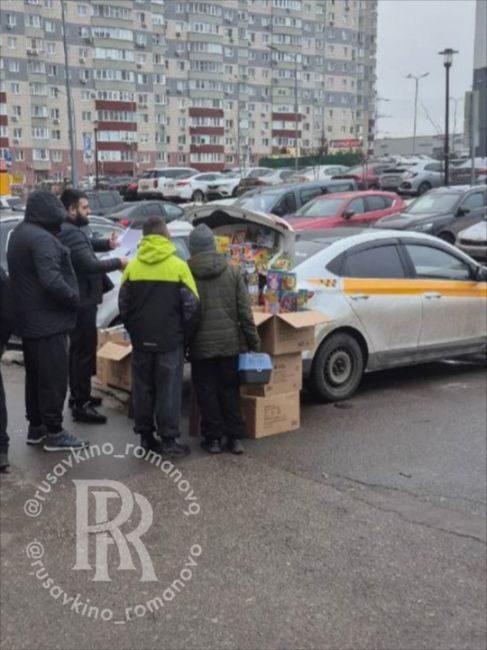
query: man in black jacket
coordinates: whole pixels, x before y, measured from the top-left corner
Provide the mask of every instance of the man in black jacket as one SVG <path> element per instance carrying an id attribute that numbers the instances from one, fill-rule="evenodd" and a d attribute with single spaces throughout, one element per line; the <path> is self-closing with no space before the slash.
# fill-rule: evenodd
<path id="1" fill-rule="evenodd" d="M 67 391 L 68 373 L 68 333 L 75 325 L 79 299 L 78 283 L 71 263 L 69 251 L 61 244 L 56 236 L 66 218 L 66 213 L 60 201 L 50 192 L 34 191 L 28 197 L 24 220 L 16 227 L 11 236 L 7 253 L 8 265 L 14 299 L 14 311 L 16 319 L 16 332 L 22 338 L 26 376 L 25 383 L 26 410 L 29 423 L 27 444 L 40 444 L 47 438 L 43 448 L 47 451 L 59 451 L 86 447 L 88 443 L 67 432 L 63 427 L 63 409 Z"/>
<path id="2" fill-rule="evenodd" d="M 0 269 L 0 363 L 4 345 L 5 347 L 13 330 L 13 309 L 10 282 L 7 275 L 1 266 Z M 5 393 L 0 365 L 0 471 L 4 471 L 9 465 L 8 457 L 9 439 L 7 432 L 7 413 Z"/>
<path id="3" fill-rule="evenodd" d="M 99 261 L 94 252 L 106 252 L 117 247 L 116 238 L 104 239 L 90 239 L 83 229 L 89 222 L 90 208 L 87 195 L 79 190 L 65 189 L 61 196 L 61 200 L 68 214 L 68 219 L 62 226 L 59 239 L 70 250 L 72 263 L 78 280 L 80 295 L 80 303 L 75 328 L 70 334 L 69 380 L 71 393 L 70 402 L 74 420 L 97 424 L 106 423 L 106 417 L 98 412 L 95 407 L 101 405 L 101 400 L 91 396 L 91 378 L 96 372 L 96 356 L 97 338 L 96 317 L 98 304 L 102 302 L 104 286 L 110 286 L 110 281 L 106 274 L 113 271 L 125 268 L 128 262 L 125 258 L 112 258 Z"/>

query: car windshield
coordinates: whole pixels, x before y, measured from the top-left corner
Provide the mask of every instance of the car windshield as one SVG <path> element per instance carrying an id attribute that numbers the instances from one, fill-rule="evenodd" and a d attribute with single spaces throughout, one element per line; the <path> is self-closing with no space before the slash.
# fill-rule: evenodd
<path id="1" fill-rule="evenodd" d="M 458 200 L 459 195 L 455 193 L 443 193 L 439 194 L 425 194 L 414 201 L 406 208 L 405 212 L 411 215 L 418 215 L 428 213 L 439 213 L 446 212 L 453 209 Z"/>
<path id="2" fill-rule="evenodd" d="M 142 174 L 140 178 L 144 179 L 148 179 L 157 177 L 157 171 L 153 170 L 148 170 Z"/>
<path id="3" fill-rule="evenodd" d="M 264 193 L 262 194 L 244 195 L 235 202 L 235 205 L 249 209 L 262 212 L 270 212 L 279 196 L 277 193 Z"/>
<path id="4" fill-rule="evenodd" d="M 24 208 L 21 199 L 17 197 L 12 197 L 14 198 L 10 198 L 6 199 L 7 202 L 10 209 L 15 210 L 23 210 Z"/>
<path id="5" fill-rule="evenodd" d="M 339 212 L 344 200 L 336 198 L 329 198 L 325 199 L 320 199 L 306 204 L 296 212 L 295 217 L 300 218 L 318 218 L 335 217 Z"/>

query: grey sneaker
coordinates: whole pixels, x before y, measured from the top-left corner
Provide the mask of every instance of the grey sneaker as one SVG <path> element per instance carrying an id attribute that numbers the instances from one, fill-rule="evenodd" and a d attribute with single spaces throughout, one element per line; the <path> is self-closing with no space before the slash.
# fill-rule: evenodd
<path id="1" fill-rule="evenodd" d="M 29 425 L 27 439 L 26 443 L 29 445 L 37 445 L 43 442 L 47 436 L 47 430 L 44 425 L 36 426 Z"/>
<path id="2" fill-rule="evenodd" d="M 46 442 L 43 446 L 43 449 L 48 452 L 64 451 L 72 449 L 82 449 L 88 447 L 89 443 L 86 441 L 79 439 L 74 435 L 64 430 L 58 434 L 48 435 Z"/>

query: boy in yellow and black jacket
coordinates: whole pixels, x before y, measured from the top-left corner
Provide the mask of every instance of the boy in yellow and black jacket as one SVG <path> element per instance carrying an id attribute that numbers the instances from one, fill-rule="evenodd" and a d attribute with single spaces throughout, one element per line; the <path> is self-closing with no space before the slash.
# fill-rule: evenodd
<path id="1" fill-rule="evenodd" d="M 178 442 L 184 360 L 184 347 L 192 338 L 198 325 L 200 315 L 198 295 L 195 282 L 187 264 L 177 256 L 165 223 L 158 217 L 151 217 L 143 225 L 143 236 L 135 259 L 130 262 L 124 271 L 119 297 L 119 306 L 121 318 L 130 336 L 133 348 L 132 365 L 133 406 L 135 422 L 134 431 L 141 436 L 142 447 L 175 458 L 189 454 L 189 447 Z"/>

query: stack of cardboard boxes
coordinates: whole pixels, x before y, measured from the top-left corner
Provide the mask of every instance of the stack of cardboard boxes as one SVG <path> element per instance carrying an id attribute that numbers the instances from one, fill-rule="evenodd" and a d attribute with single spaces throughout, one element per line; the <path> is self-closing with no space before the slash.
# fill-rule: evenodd
<path id="1" fill-rule="evenodd" d="M 273 368 L 270 383 L 266 385 L 245 385 L 241 387 L 241 407 L 247 430 L 247 436 L 254 439 L 298 429 L 300 425 L 300 391 L 302 387 L 302 352 L 315 346 L 315 325 L 325 322 L 327 318 L 321 313 L 310 311 L 284 313 L 275 315 L 254 311 L 254 318 L 261 340 L 261 349 L 272 356 Z"/>

